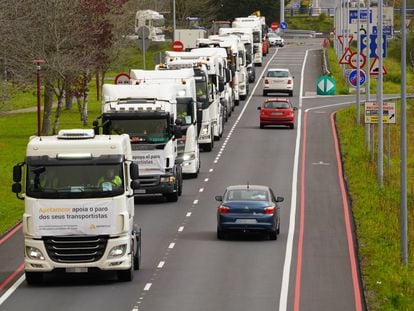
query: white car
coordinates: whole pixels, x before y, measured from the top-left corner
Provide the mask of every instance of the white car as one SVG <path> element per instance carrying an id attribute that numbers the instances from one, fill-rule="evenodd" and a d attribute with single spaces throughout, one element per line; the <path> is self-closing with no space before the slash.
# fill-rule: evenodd
<path id="1" fill-rule="evenodd" d="M 276 46 L 283 47 L 284 45 L 284 40 L 280 35 L 273 33 L 268 33 L 268 37 L 270 45 L 272 46 Z"/>
<path id="2" fill-rule="evenodd" d="M 269 68 L 266 74 L 263 78 L 264 79 L 263 84 L 263 96 L 265 96 L 269 93 L 287 93 L 291 98 L 293 95 L 293 88 L 294 84 L 293 80 L 294 78 L 288 69 L 276 68 Z"/>

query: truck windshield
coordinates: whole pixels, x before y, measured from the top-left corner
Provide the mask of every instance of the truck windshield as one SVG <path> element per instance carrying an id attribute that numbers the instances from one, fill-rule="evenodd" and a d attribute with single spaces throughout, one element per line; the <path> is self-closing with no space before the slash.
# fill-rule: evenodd
<path id="1" fill-rule="evenodd" d="M 102 164 L 92 163 L 94 164 L 70 165 L 32 165 L 28 164 L 27 171 L 26 192 L 28 196 L 36 198 L 85 198 L 104 197 L 120 195 L 124 192 L 124 181 L 123 166 L 121 163 L 111 164 Z"/>
<path id="2" fill-rule="evenodd" d="M 130 120 L 118 119 L 111 120 L 111 126 L 112 132 L 119 134 L 126 133 L 130 135 L 131 141 L 133 143 L 165 143 L 169 141 L 171 134 L 168 125 L 167 119 L 156 119 L 153 118 L 149 119 L 134 119 Z"/>
<path id="3" fill-rule="evenodd" d="M 177 116 L 181 121 L 183 126 L 184 125 L 190 125 L 194 122 L 193 105 L 193 101 L 189 101 L 187 102 L 177 103 Z"/>

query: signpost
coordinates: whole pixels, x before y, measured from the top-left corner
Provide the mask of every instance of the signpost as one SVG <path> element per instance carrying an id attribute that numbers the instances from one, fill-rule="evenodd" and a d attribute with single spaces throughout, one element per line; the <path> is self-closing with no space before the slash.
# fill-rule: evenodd
<path id="1" fill-rule="evenodd" d="M 334 80 L 329 76 L 325 76 L 327 75 L 320 77 L 317 81 L 317 94 L 320 95 L 334 95 L 336 90 L 336 84 Z"/>
<path id="2" fill-rule="evenodd" d="M 180 41 L 174 41 L 172 45 L 172 50 L 178 52 L 182 52 L 184 49 L 184 44 Z"/>
<path id="3" fill-rule="evenodd" d="M 350 63 L 350 58 L 352 54 L 352 51 L 348 48 L 346 48 L 340 60 L 339 59 L 339 64 L 346 65 Z"/>
<path id="4" fill-rule="evenodd" d="M 357 69 L 358 65 L 358 54 L 359 53 L 355 52 L 350 56 L 350 60 L 349 63 L 352 68 Z M 365 66 L 366 62 L 366 58 L 364 54 L 360 53 L 359 52 L 360 57 L 359 60 L 360 64 L 360 68 L 362 68 Z"/>
<path id="5" fill-rule="evenodd" d="M 287 22 L 281 22 L 280 24 L 280 28 L 284 30 L 288 28 L 288 26 Z"/>
<path id="6" fill-rule="evenodd" d="M 378 111 L 379 107 L 377 102 L 366 102 L 365 105 L 365 123 L 373 124 L 377 124 L 378 122 Z M 396 124 L 396 117 L 395 102 L 383 102 L 383 123 L 386 124 Z"/>
<path id="7" fill-rule="evenodd" d="M 122 73 L 118 74 L 115 78 L 115 79 L 114 83 L 117 84 L 129 84 L 130 80 L 130 76 L 126 73 Z"/>
<path id="8" fill-rule="evenodd" d="M 270 26 L 270 28 L 274 31 L 275 31 L 279 28 L 279 24 L 276 22 L 272 22 Z"/>
<path id="9" fill-rule="evenodd" d="M 142 51 L 143 55 L 144 71 L 146 68 L 146 51 L 148 48 L 150 44 L 149 36 L 150 32 L 149 28 L 145 26 L 140 26 L 137 31 L 138 37 L 138 48 Z"/>
<path id="10" fill-rule="evenodd" d="M 353 86 L 356 87 L 358 83 L 358 79 L 357 74 L 358 70 L 357 69 L 353 69 L 355 70 L 352 70 L 348 78 L 349 83 Z M 366 79 L 366 75 L 364 71 L 363 70 L 359 70 L 360 73 L 359 84 L 361 86 L 364 84 Z"/>

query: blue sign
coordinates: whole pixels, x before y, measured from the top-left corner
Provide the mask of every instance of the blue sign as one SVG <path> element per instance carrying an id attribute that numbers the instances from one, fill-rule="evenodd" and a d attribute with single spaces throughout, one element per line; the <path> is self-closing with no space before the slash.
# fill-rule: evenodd
<path id="1" fill-rule="evenodd" d="M 389 37 L 392 37 L 392 26 L 390 25 L 386 26 L 383 26 L 383 35 L 385 35 Z M 377 26 L 372 26 L 372 32 L 373 34 L 377 34 L 378 32 Z"/>
<path id="2" fill-rule="evenodd" d="M 358 79 L 357 75 L 358 71 L 359 70 L 355 69 L 351 71 L 348 77 L 348 80 L 352 86 L 356 87 L 358 83 Z M 366 75 L 364 71 L 362 70 L 360 70 L 360 72 L 359 85 L 362 86 L 365 82 L 366 79 Z"/>
<path id="3" fill-rule="evenodd" d="M 352 10 L 349 10 L 349 24 L 352 24 L 354 20 L 358 21 L 358 10 L 356 9 Z M 367 20 L 368 18 L 368 10 L 364 9 L 360 9 L 360 20 Z M 372 23 L 372 10 L 369 10 L 369 12 L 370 18 L 369 23 Z"/>
<path id="4" fill-rule="evenodd" d="M 377 34 L 370 34 L 370 41 L 369 58 L 374 58 L 378 56 L 377 49 L 378 49 L 377 38 Z M 366 54 L 364 53 L 367 47 L 366 40 L 366 35 L 361 34 L 360 37 L 360 52 Z M 386 35 L 383 35 L 383 40 L 382 45 L 383 53 L 382 57 L 384 58 L 386 57 L 387 47 L 387 42 Z"/>
<path id="5" fill-rule="evenodd" d="M 280 24 L 280 28 L 284 30 L 288 28 L 288 24 L 285 22 L 281 22 Z"/>

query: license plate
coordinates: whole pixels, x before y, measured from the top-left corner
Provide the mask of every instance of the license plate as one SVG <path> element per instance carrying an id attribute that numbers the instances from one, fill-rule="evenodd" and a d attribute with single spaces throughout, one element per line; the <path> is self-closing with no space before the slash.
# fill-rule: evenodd
<path id="1" fill-rule="evenodd" d="M 277 115 L 278 116 L 283 114 L 280 112 L 272 112 L 271 115 Z"/>
<path id="2" fill-rule="evenodd" d="M 144 189 L 139 189 L 134 191 L 137 193 L 140 194 L 145 194 L 146 192 L 146 190 Z"/>
<path id="3" fill-rule="evenodd" d="M 68 273 L 86 273 L 88 272 L 88 268 L 86 267 L 75 267 L 73 268 L 66 268 L 66 270 L 64 270 Z"/>
<path id="4" fill-rule="evenodd" d="M 246 224 L 252 224 L 257 223 L 257 220 L 255 219 L 237 219 L 236 221 L 237 223 Z"/>

